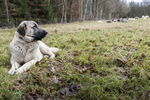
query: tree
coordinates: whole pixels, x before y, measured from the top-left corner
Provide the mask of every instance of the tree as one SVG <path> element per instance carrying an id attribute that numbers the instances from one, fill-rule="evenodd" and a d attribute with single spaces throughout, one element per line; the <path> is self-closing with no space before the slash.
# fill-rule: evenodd
<path id="1" fill-rule="evenodd" d="M 121 1 L 117 10 L 116 9 L 117 13 L 116 14 L 120 15 L 118 16 L 116 17 L 129 17 L 127 15 L 129 11 L 129 8 L 125 1 Z"/>
<path id="2" fill-rule="evenodd" d="M 9 14 L 8 9 L 7 0 L 4 0 L 6 12 L 7 21 L 9 22 Z"/>
<path id="3" fill-rule="evenodd" d="M 12 13 L 17 13 L 11 17 L 17 18 L 21 18 L 30 19 L 31 18 L 30 11 L 31 6 L 30 8 L 29 6 L 29 0 L 12 0 L 8 2 L 12 2 L 10 3 L 14 4 L 14 12 Z"/>
<path id="4" fill-rule="evenodd" d="M 5 14 L 6 11 L 4 1 L 0 1 L 0 19 L 2 19 L 6 18 L 6 12 Z"/>

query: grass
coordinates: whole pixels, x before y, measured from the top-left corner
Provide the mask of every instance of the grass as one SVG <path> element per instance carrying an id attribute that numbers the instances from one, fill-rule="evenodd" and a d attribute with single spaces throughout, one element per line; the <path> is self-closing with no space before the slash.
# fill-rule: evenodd
<path id="1" fill-rule="evenodd" d="M 56 54 L 56 58 L 52 60 L 46 57 L 40 62 L 39 62 L 26 72 L 19 75 L 8 75 L 7 73 L 10 68 L 10 61 L 11 53 L 9 48 L 9 44 L 13 38 L 16 29 L 0 29 L 0 67 L 1 72 L 0 75 L 0 99 L 6 100 L 29 99 L 29 100 L 38 99 L 54 99 L 81 100 L 95 100 L 99 99 L 110 100 L 119 100 L 117 99 L 125 100 L 136 99 L 145 100 L 150 99 L 150 51 L 149 53 L 150 47 L 150 20 L 145 20 L 139 19 L 135 21 L 130 21 L 127 23 L 120 23 L 118 22 L 109 24 L 105 22 L 104 23 L 88 22 L 64 24 L 51 25 L 39 26 L 50 33 L 42 41 L 50 47 L 57 47 L 61 50 Z"/>

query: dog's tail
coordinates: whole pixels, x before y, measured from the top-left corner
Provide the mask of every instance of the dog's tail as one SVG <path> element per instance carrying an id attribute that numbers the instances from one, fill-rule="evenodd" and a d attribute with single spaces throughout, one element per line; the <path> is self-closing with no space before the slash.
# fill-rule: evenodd
<path id="1" fill-rule="evenodd" d="M 55 47 L 52 47 L 50 48 L 53 53 L 54 51 L 54 53 L 58 51 L 59 49 Z"/>

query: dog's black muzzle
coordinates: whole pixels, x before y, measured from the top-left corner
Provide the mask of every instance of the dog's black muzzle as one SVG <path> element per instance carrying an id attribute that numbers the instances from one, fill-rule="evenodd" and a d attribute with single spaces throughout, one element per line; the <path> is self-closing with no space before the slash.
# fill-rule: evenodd
<path id="1" fill-rule="evenodd" d="M 46 36 L 48 32 L 42 29 L 37 30 L 39 31 L 35 31 L 34 36 L 33 36 L 35 40 L 40 40 L 45 37 L 46 37 Z"/>

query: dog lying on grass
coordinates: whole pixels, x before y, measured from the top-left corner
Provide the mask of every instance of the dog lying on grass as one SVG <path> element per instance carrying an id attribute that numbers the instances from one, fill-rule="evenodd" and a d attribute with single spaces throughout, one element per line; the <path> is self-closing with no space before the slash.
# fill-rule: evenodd
<path id="1" fill-rule="evenodd" d="M 8 74 L 18 74 L 23 72 L 27 70 L 38 61 L 40 61 L 43 57 L 45 55 L 51 56 L 50 57 L 52 60 L 55 56 L 53 52 L 57 52 L 58 50 L 59 49 L 54 47 L 50 48 L 47 46 L 41 41 L 40 40 L 46 36 L 48 32 L 40 28 L 39 28 L 37 23 L 33 21 L 24 21 L 22 22 L 21 22 L 17 29 L 17 32 L 16 30 L 15 35 L 11 43 L 10 44 L 10 48 L 12 53 L 11 60 L 11 68 L 8 72 Z M 20 68 L 19 65 L 22 65 Z"/>

